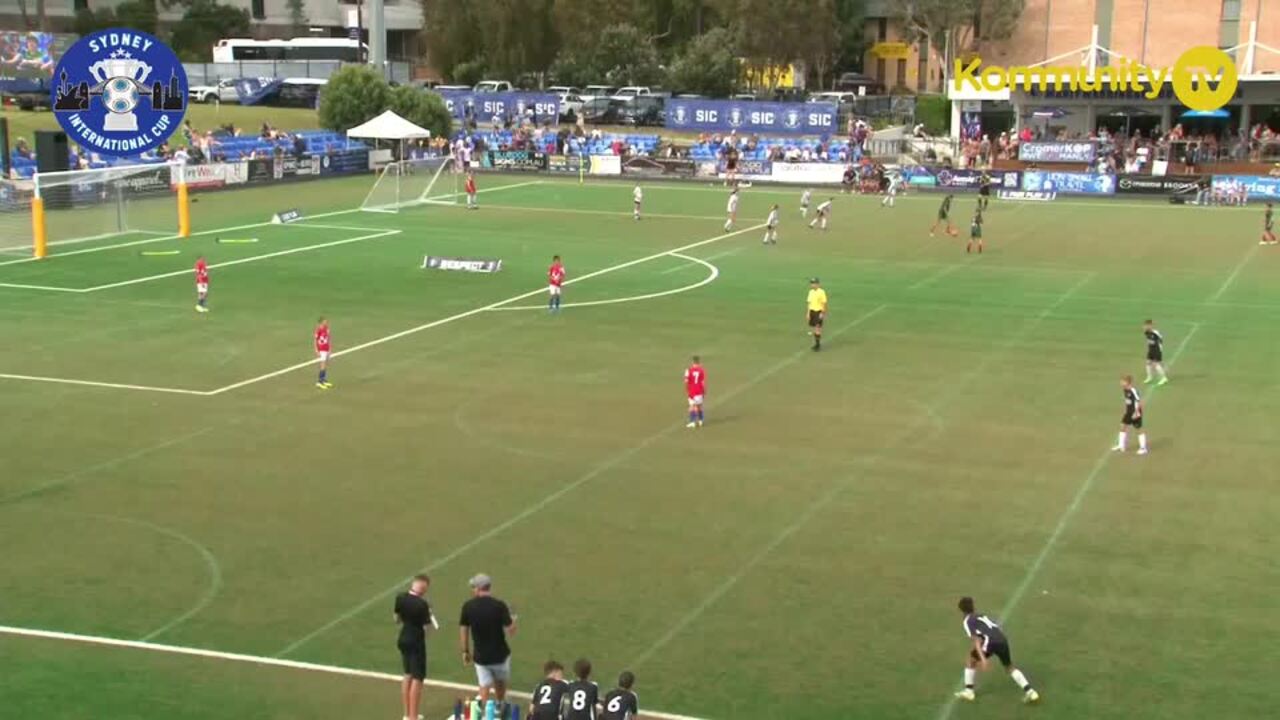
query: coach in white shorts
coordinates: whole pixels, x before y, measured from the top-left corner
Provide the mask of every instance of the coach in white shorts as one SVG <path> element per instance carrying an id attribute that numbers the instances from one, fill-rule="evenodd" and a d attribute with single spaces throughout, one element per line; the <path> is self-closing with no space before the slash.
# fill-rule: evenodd
<path id="1" fill-rule="evenodd" d="M 510 678 L 511 651 L 506 639 L 517 631 L 514 619 L 507 604 L 491 595 L 491 577 L 479 573 L 470 580 L 473 597 L 463 605 L 460 618 L 460 646 L 464 663 L 474 663 L 479 687 L 479 697 L 482 705 L 503 703 Z M 496 716 L 486 711 L 486 717 Z"/>

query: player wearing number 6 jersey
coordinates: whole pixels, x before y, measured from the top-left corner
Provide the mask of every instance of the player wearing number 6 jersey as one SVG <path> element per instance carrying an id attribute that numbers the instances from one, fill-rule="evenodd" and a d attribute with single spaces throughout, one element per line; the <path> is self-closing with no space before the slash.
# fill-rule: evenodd
<path id="1" fill-rule="evenodd" d="M 605 699 L 602 720 L 632 720 L 638 716 L 638 696 L 632 690 L 635 679 L 634 674 L 628 671 L 620 675 L 617 688 L 609 692 Z"/>
<path id="2" fill-rule="evenodd" d="M 692 359 L 692 364 L 686 369 L 684 376 L 689 408 L 689 419 L 686 427 L 693 428 L 702 426 L 704 419 L 703 405 L 705 393 L 706 373 L 701 365 L 699 356 L 694 355 Z"/>
<path id="3" fill-rule="evenodd" d="M 599 707 L 599 688 L 590 678 L 592 666 L 589 660 L 580 659 L 574 663 L 574 670 L 577 680 L 569 684 L 565 691 L 564 700 L 565 705 L 562 715 L 562 720 L 597 720 Z"/>
<path id="4" fill-rule="evenodd" d="M 327 381 L 327 366 L 330 355 L 330 331 L 326 318 L 320 317 L 314 333 L 314 345 L 319 365 L 319 372 L 316 387 L 326 390 L 332 388 L 333 384 Z"/>
<path id="5" fill-rule="evenodd" d="M 559 720 L 563 698 L 568 688 L 568 684 L 563 679 L 563 666 L 555 660 L 549 660 L 544 666 L 545 679 L 534 689 L 529 709 L 528 716 L 530 720 Z"/>

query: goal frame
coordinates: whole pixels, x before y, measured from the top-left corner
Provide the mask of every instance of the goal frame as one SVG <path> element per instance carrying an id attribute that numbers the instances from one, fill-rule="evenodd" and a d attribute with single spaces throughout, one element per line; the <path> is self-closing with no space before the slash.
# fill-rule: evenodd
<path id="1" fill-rule="evenodd" d="M 458 168 L 456 158 L 451 155 L 434 158 L 423 158 L 395 161 L 387 164 L 379 172 L 377 178 L 360 205 L 360 210 L 366 212 L 397 213 L 404 209 L 426 204 L 454 205 L 458 203 Z M 426 186 L 421 192 L 406 198 L 403 179 L 406 175 L 403 168 L 440 160 L 440 166 L 436 168 Z M 374 195 L 388 182 L 395 182 L 395 200 L 391 203 L 374 203 Z M 452 178 L 452 191 L 442 196 L 432 194 L 443 175 Z"/>

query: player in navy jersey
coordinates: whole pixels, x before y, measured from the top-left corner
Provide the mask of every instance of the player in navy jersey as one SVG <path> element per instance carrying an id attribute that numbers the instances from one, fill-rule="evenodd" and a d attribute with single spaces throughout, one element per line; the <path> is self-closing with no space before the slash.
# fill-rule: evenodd
<path id="1" fill-rule="evenodd" d="M 989 616 L 977 613 L 973 598 L 967 596 L 960 599 L 958 606 L 964 617 L 963 626 L 966 634 L 972 641 L 964 672 L 964 689 L 956 693 L 956 697 L 969 702 L 976 700 L 975 687 L 976 673 L 978 669 L 988 670 L 990 656 L 998 658 L 1012 680 L 1023 690 L 1023 702 L 1032 703 L 1039 701 L 1039 695 L 1021 670 L 1012 664 L 1009 642 L 999 625 Z"/>
<path id="2" fill-rule="evenodd" d="M 1159 378 L 1158 385 L 1163 385 L 1169 382 L 1163 362 L 1163 347 L 1164 339 L 1162 335 L 1154 326 L 1153 320 L 1147 319 L 1144 323 L 1144 333 L 1147 345 L 1146 364 L 1146 383 L 1151 383 L 1154 379 L 1153 371 Z"/>
<path id="3" fill-rule="evenodd" d="M 620 674 L 617 687 L 605 696 L 602 720 L 632 720 L 638 716 L 638 697 L 632 689 L 636 678 L 633 673 L 627 671 Z"/>
<path id="4" fill-rule="evenodd" d="M 527 717 L 531 720 L 559 720 L 562 701 L 569 684 L 563 680 L 563 666 L 554 660 L 549 660 L 544 665 L 544 680 L 534 689 Z"/>
<path id="5" fill-rule="evenodd" d="M 590 678 L 592 666 L 589 660 L 580 659 L 574 663 L 574 672 L 577 679 L 567 686 L 564 696 L 564 707 L 561 720 L 597 720 L 599 708 L 599 688 Z"/>
<path id="6" fill-rule="evenodd" d="M 1144 455 L 1148 453 L 1146 433 L 1143 429 L 1144 417 L 1144 407 L 1141 397 L 1133 383 L 1132 375 L 1125 375 L 1122 380 L 1122 390 L 1125 404 L 1121 427 L 1119 432 L 1117 445 L 1112 450 L 1120 453 L 1126 451 L 1127 430 L 1131 427 L 1138 432 L 1139 446 L 1138 455 Z"/>

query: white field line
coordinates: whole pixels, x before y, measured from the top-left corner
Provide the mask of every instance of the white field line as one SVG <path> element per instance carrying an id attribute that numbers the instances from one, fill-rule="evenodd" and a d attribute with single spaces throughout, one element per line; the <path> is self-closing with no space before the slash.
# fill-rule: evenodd
<path id="1" fill-rule="evenodd" d="M 669 424 L 633 445 L 604 460 L 571 482 L 563 486 L 499 524 L 494 526 L 425 567 L 420 572 L 430 574 L 483 543 L 499 535 L 549 506 L 561 498 L 625 462 L 635 455 L 684 426 L 682 422 L 677 424 Z M 380 602 L 413 578 L 409 576 L 339 614 L 325 624 L 286 646 L 276 654 L 277 657 L 288 655 L 307 643 Z M 806 348 L 789 356 L 719 398 L 717 405 L 726 404 L 739 395 L 806 356 L 813 354 Z M 889 306 L 882 304 L 867 312 L 832 334 L 832 337 L 855 327 L 877 315 Z M 721 235 L 717 239 L 729 236 Z"/>
<path id="2" fill-rule="evenodd" d="M 314 251 L 342 245 L 395 235 L 402 234 L 403 230 L 384 230 L 382 231 L 344 239 L 304 246 L 217 263 L 209 265 L 210 269 L 225 267 L 255 262 L 294 254 Z M 94 292 L 138 284 L 167 278 L 190 275 L 192 271 L 188 269 L 175 271 L 85 288 L 82 292 Z"/>
<path id="3" fill-rule="evenodd" d="M 402 679 L 401 675 L 329 665 L 286 660 L 282 659 L 141 641 L 124 640 L 114 638 L 0 625 L 0 634 L 31 638 L 62 641 L 93 645 L 131 649 L 280 668 L 399 683 Z M 465 692 L 475 692 L 475 686 L 429 679 L 423 682 L 428 687 Z M 700 720 L 696 717 L 661 712 L 643 711 L 641 717 L 659 720 Z M 510 690 L 509 695 L 529 700 L 529 694 Z"/>
<path id="4" fill-rule="evenodd" d="M 691 258 L 692 261 L 702 262 L 703 260 L 708 261 L 719 259 L 733 255 L 743 251 L 747 248 L 744 246 L 712 254 L 702 259 L 695 258 Z M 692 266 L 695 262 L 686 262 L 668 269 L 660 272 L 661 275 L 670 274 Z"/>
<path id="5" fill-rule="evenodd" d="M 527 207 L 508 205 L 493 205 L 485 204 L 484 209 L 525 212 L 562 213 L 571 214 L 633 217 L 633 212 L 629 210 L 621 211 L 597 210 L 570 208 Z M 651 213 L 642 211 L 642 218 L 676 219 L 695 220 L 707 220 L 724 221 L 727 216 Z"/>
<path id="6" fill-rule="evenodd" d="M 51 247 L 56 247 L 65 245 L 78 244 L 95 241 L 123 234 L 140 234 L 156 236 L 162 236 L 167 234 L 161 232 L 142 230 L 130 230 L 128 231 L 102 234 L 64 240 L 58 240 L 47 243 Z M 33 250 L 33 245 L 31 241 L 24 244 L 0 247 L 0 252 L 11 251 L 20 251 L 24 250 L 29 252 Z"/>
<path id="7" fill-rule="evenodd" d="M 1056 547 L 1062 535 L 1093 488 L 1101 472 L 1117 453 L 1109 449 L 1101 454 L 1089 473 L 1078 488 L 1071 501 L 1061 514 L 1053 530 L 1027 569 L 1023 577 L 996 618 L 1006 624 L 1025 596 L 1031 585 Z M 1195 322 L 1167 363 L 1169 370 L 1173 367 L 1199 328 L 1199 324 Z M 938 720 L 948 720 L 959 700 L 953 696 L 943 706 L 938 715 Z M 1160 386 L 1152 386 L 1146 393 L 1146 405 L 1150 404 Z"/>
<path id="8" fill-rule="evenodd" d="M 0 283 L 0 287 L 6 288 L 52 292 L 77 293 L 83 293 L 85 289 L 77 288 L 72 288 L 13 283 Z"/>
<path id="9" fill-rule="evenodd" d="M 0 379 L 60 384 L 141 391 L 199 396 L 207 396 L 211 392 L 186 389 L 92 381 L 67 378 L 0 373 Z"/>
<path id="10" fill-rule="evenodd" d="M 404 330 L 332 353 L 331 358 L 337 358 L 390 342 L 459 320 L 502 307 L 546 292 L 545 288 L 539 288 Z M 678 253 L 713 243 L 762 228 L 762 224 L 736 231 L 718 234 L 709 238 L 604 268 L 566 281 L 564 285 L 569 285 Z M 311 359 L 255 377 L 215 389 L 208 394 L 216 395 L 284 375 L 316 364 L 317 359 Z"/>
<path id="11" fill-rule="evenodd" d="M 1208 299 L 1205 304 L 1216 303 L 1234 284 L 1240 274 L 1257 253 L 1260 246 L 1255 244 L 1251 246 L 1250 250 L 1235 267 L 1228 277 Z"/>
<path id="12" fill-rule="evenodd" d="M 616 304 L 647 300 L 691 291 L 711 283 L 719 277 L 719 269 L 709 262 L 698 258 L 671 251 L 670 256 L 688 261 L 679 267 L 687 267 L 691 265 L 700 264 L 707 268 L 709 272 L 705 278 L 695 283 L 678 288 L 640 295 L 564 304 L 562 308 L 576 308 Z M 512 311 L 545 310 L 547 306 L 541 305 L 520 305 L 494 308 L 494 311 Z"/>

